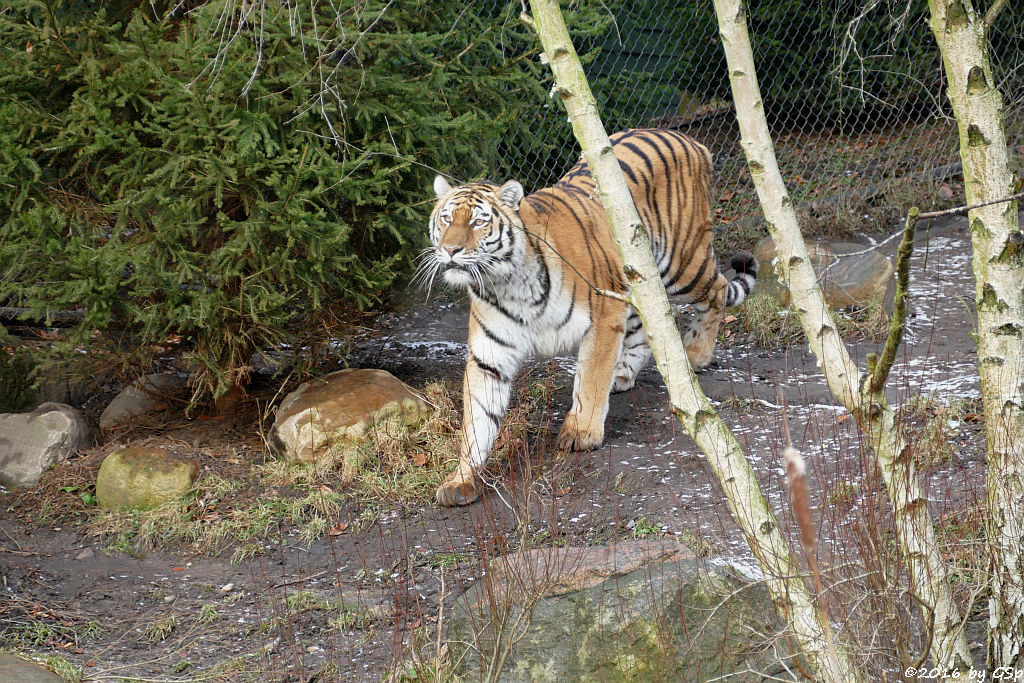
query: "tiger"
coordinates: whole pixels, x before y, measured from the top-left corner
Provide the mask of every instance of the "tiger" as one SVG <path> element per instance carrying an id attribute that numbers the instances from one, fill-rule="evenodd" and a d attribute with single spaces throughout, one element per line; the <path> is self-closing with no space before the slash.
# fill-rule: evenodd
<path id="1" fill-rule="evenodd" d="M 652 353 L 637 312 L 623 300 L 598 294 L 597 290 L 628 294 L 622 261 L 586 161 L 581 159 L 554 185 L 525 196 L 523 186 L 514 179 L 500 185 L 485 180 L 454 187 L 439 173 L 432 184 L 437 199 L 429 221 L 430 246 L 420 276 L 432 284 L 439 272 L 448 286 L 469 291 L 468 353 L 462 383 L 463 414 L 458 464 L 435 493 L 440 506 L 466 505 L 478 499 L 483 486 L 481 474 L 509 403 L 513 379 L 530 357 L 547 357 L 578 349 L 571 405 L 555 442 L 560 450 L 592 450 L 602 445 L 610 393 L 630 390 Z M 618 133 L 609 138 L 649 238 L 665 290 L 692 305 L 696 312 L 683 340 L 690 365 L 699 370 L 710 363 L 724 309 L 742 303 L 754 288 L 758 262 L 748 253 L 734 256 L 729 263 L 735 274 L 730 281 L 719 271 L 712 246 L 711 154 L 706 147 L 680 132 L 664 129 L 635 129 Z"/>

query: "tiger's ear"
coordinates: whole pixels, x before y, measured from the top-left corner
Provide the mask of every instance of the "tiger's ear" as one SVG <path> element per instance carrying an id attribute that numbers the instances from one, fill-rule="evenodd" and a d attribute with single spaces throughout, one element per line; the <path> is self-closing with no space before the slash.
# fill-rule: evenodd
<path id="1" fill-rule="evenodd" d="M 509 180 L 499 188 L 498 195 L 501 201 L 517 211 L 520 203 L 524 196 L 524 190 L 521 184 L 514 180 Z"/>
<path id="2" fill-rule="evenodd" d="M 433 189 L 438 199 L 440 199 L 452 189 L 451 185 L 448 182 L 442 175 L 438 174 L 434 178 Z"/>

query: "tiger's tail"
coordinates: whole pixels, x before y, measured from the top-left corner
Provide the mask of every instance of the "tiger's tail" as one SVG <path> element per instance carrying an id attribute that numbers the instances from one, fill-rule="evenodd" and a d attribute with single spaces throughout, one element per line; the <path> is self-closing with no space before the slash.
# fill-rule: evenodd
<path id="1" fill-rule="evenodd" d="M 730 268 L 734 270 L 735 274 L 728 284 L 725 306 L 730 307 L 741 304 L 750 294 L 754 286 L 758 271 L 758 262 L 750 253 L 742 253 L 732 257 L 729 262 Z"/>

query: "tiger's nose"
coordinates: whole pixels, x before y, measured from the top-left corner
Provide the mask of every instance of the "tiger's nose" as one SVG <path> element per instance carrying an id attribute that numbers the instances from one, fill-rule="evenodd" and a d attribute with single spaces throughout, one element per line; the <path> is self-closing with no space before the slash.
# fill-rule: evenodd
<path id="1" fill-rule="evenodd" d="M 460 246 L 443 246 L 442 248 L 447 252 L 450 257 L 454 257 L 458 253 L 464 250 L 464 248 Z"/>

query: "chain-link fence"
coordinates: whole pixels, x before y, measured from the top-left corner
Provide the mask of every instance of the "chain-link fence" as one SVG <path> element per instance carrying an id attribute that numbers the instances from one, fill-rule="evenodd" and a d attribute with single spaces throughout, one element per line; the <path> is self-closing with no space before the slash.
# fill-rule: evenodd
<path id="1" fill-rule="evenodd" d="M 941 60 L 928 24 L 927 2 L 839 0 L 823 3 L 800 0 L 761 1 L 748 4 L 748 21 L 761 90 L 781 169 L 796 205 L 825 220 L 834 220 L 838 210 L 854 222 L 874 219 L 862 207 L 873 198 L 895 207 L 902 202 L 927 202 L 936 182 L 959 172 L 957 130 L 945 95 Z M 759 208 L 740 145 L 725 61 L 711 2 L 640 1 L 590 7 L 583 3 L 569 7 L 569 22 L 591 11 L 575 40 L 609 133 L 627 128 L 652 126 L 679 129 L 706 145 L 715 154 L 717 224 L 726 225 L 757 215 Z M 533 190 L 555 182 L 577 158 L 577 147 L 563 109 L 554 101 L 540 101 L 533 110 L 532 138 L 508 142 L 501 171 Z M 1005 105 L 1011 155 L 1024 156 L 1024 8 L 1011 2 L 992 26 L 990 55 Z"/>

